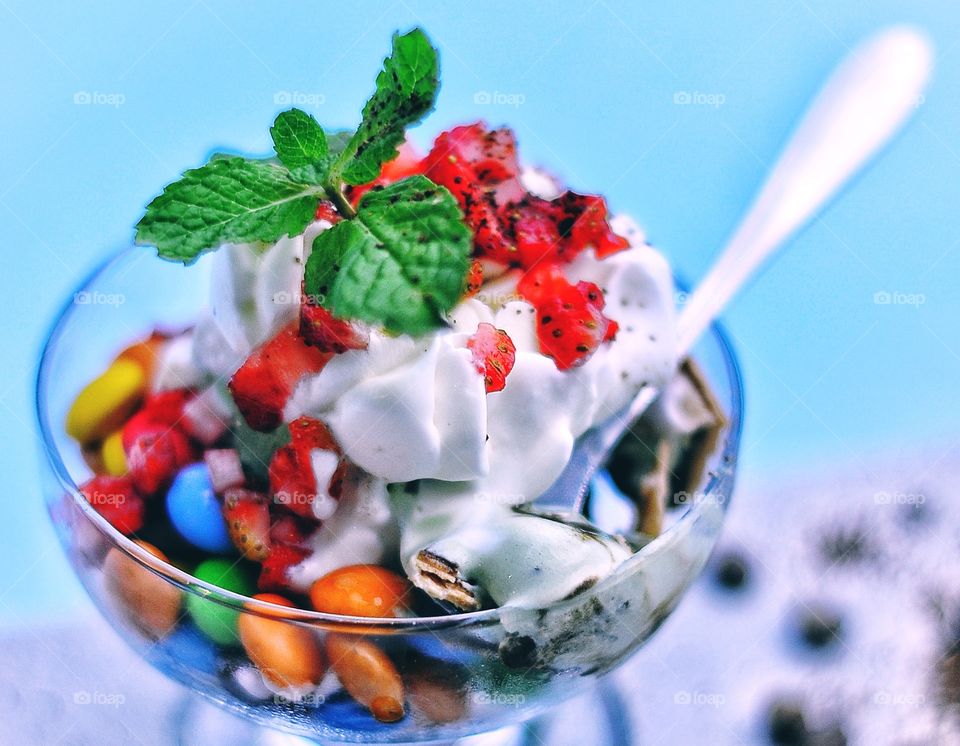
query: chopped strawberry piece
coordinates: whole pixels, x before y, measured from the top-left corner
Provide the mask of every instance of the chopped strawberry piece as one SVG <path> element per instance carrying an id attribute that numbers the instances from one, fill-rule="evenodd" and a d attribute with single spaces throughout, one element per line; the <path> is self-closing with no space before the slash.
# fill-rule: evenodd
<path id="1" fill-rule="evenodd" d="M 299 449 L 291 445 L 281 446 L 274 454 L 269 465 L 269 480 L 274 503 L 285 507 L 296 514 L 306 518 L 313 517 L 312 505 L 316 498 L 317 486 L 308 449 Z"/>
<path id="2" fill-rule="evenodd" d="M 245 483 L 245 477 L 238 451 L 234 449 L 208 449 L 202 454 L 209 471 L 214 492 L 218 495 L 223 495 L 227 489 L 234 487 L 242 487 Z"/>
<path id="3" fill-rule="evenodd" d="M 240 411 L 251 429 L 267 432 L 281 425 L 283 408 L 297 384 L 306 375 L 319 372 L 330 359 L 331 354 L 307 345 L 297 332 L 297 324 L 293 323 L 283 329 L 275 336 L 253 351 L 229 382 L 229 388 Z"/>
<path id="4" fill-rule="evenodd" d="M 125 450 L 129 475 L 135 487 L 140 494 L 147 496 L 155 495 L 167 487 L 180 469 L 193 461 L 195 454 L 186 436 L 180 430 L 164 425 L 149 425 L 139 430 Z"/>
<path id="5" fill-rule="evenodd" d="M 266 559 L 271 552 L 269 504 L 265 495 L 246 489 L 234 487 L 228 489 L 224 495 L 223 514 L 231 540 L 239 552 L 247 559 L 260 562 Z"/>
<path id="6" fill-rule="evenodd" d="M 617 327 L 601 313 L 606 303 L 602 291 L 594 283 L 580 282 L 574 287 L 555 266 L 543 266 L 526 274 L 518 285 L 518 291 L 534 305 L 537 315 L 537 334 L 540 351 L 553 359 L 560 371 L 581 365 L 590 358 L 603 341 L 610 339 L 616 334 Z"/>
<path id="7" fill-rule="evenodd" d="M 303 561 L 310 554 L 307 550 L 284 544 L 278 544 L 273 546 L 269 554 L 263 562 L 261 572 L 258 581 L 258 590 L 263 591 L 283 591 L 291 589 L 288 574 L 289 569 Z"/>
<path id="8" fill-rule="evenodd" d="M 144 526 L 145 502 L 135 490 L 131 479 L 127 477 L 99 476 L 90 480 L 80 487 L 80 491 L 94 509 L 119 531 L 126 535 L 133 535 Z"/>
<path id="9" fill-rule="evenodd" d="M 369 332 L 365 327 L 358 323 L 336 318 L 326 309 L 320 305 L 310 296 L 303 292 L 300 310 L 300 334 L 306 344 L 310 345 L 323 352 L 340 353 L 353 349 L 364 349 L 368 346 Z"/>
<path id="10" fill-rule="evenodd" d="M 557 211 L 551 203 L 535 197 L 528 197 L 521 203 L 507 208 L 503 213 L 508 223 L 515 242 L 518 264 L 525 267 L 535 267 L 543 260 L 551 260 L 562 255 L 565 248 L 561 238 L 557 223 Z"/>
<path id="11" fill-rule="evenodd" d="M 122 442 L 125 449 L 129 449 L 138 433 L 156 426 L 171 428 L 183 425 L 185 407 L 195 396 L 193 392 L 187 389 L 173 389 L 149 395 L 142 406 L 125 424 L 122 431 Z"/>
<path id="12" fill-rule="evenodd" d="M 474 297 L 480 290 L 484 280 L 484 271 L 482 262 L 478 259 L 474 259 L 471 264 L 466 280 L 465 297 Z"/>
<path id="13" fill-rule="evenodd" d="M 607 222 L 607 208 L 605 200 L 601 196 L 581 195 L 567 190 L 555 201 L 564 214 L 560 223 L 562 234 L 567 237 L 577 253 L 588 247 L 593 248 L 598 258 L 603 258 L 630 247 L 628 240 L 614 233 Z"/>
<path id="14" fill-rule="evenodd" d="M 526 192 L 520 181 L 515 138 L 509 129 L 489 130 L 483 122 L 454 128 L 440 135 L 424 162 L 427 176 L 453 193 L 464 212 L 466 223 L 474 230 L 475 255 L 512 267 L 532 268 L 542 261 L 570 261 L 583 250 L 592 247 L 601 258 L 628 247 L 628 242 L 611 230 L 607 221 L 606 203 L 601 197 L 567 192 L 552 200 L 546 200 Z"/>
<path id="15" fill-rule="evenodd" d="M 299 449 L 308 449 L 319 448 L 340 453 L 340 449 L 333 435 L 324 423 L 317 419 L 305 416 L 301 416 L 289 423 L 289 428 L 291 439 L 291 445 Z"/>
<path id="16" fill-rule="evenodd" d="M 488 131 L 483 121 L 470 125 L 457 127 L 440 135 L 426 159 L 424 173 L 432 180 L 450 190 L 464 211 L 466 222 L 474 231 L 474 242 L 478 255 L 508 265 L 516 264 L 515 247 L 503 228 L 497 213 L 500 207 L 523 198 L 524 191 L 519 181 L 519 167 L 516 157 L 516 146 L 512 132 L 506 129 Z"/>
<path id="17" fill-rule="evenodd" d="M 300 417 L 289 424 L 291 443 L 275 451 L 269 467 L 270 485 L 274 503 L 283 506 L 301 517 L 313 520 L 325 512 L 331 512 L 335 507 L 332 501 L 339 499 L 347 462 L 342 457 L 340 449 L 333 436 L 321 421 L 307 417 Z M 338 462 L 327 485 L 318 486 L 311 453 L 316 449 L 329 451 L 337 457 Z M 319 512 L 316 505 L 318 498 L 324 501 Z"/>
<path id="18" fill-rule="evenodd" d="M 333 224 L 339 221 L 341 218 L 333 204 L 328 201 L 323 200 L 318 203 L 315 213 L 315 220 L 323 220 Z"/>
<path id="19" fill-rule="evenodd" d="M 480 323 L 476 333 L 467 340 L 467 346 L 473 354 L 472 360 L 476 368 L 484 377 L 486 392 L 489 393 L 504 390 L 506 378 L 512 370 L 515 360 L 515 348 L 514 344 L 506 332 L 488 323 Z"/>
<path id="20" fill-rule="evenodd" d="M 290 514 L 286 514 L 272 519 L 270 530 L 270 537 L 271 547 L 280 544 L 298 547 L 302 546 L 309 537 L 316 524 L 301 519 L 297 516 Z"/>

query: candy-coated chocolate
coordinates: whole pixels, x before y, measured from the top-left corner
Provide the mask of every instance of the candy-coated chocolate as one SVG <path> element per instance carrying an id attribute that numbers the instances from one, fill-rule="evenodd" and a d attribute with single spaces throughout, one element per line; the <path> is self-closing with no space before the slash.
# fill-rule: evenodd
<path id="1" fill-rule="evenodd" d="M 270 619 L 250 613 L 242 613 L 237 621 L 241 642 L 247 654 L 268 681 L 280 688 L 314 686 L 320 683 L 325 672 L 322 650 L 316 633 L 302 626 L 277 619 Z M 285 598 L 274 594 L 260 594 L 253 597 L 259 600 L 292 607 L 292 603 Z"/>
<path id="2" fill-rule="evenodd" d="M 189 593 L 186 599 L 186 607 L 193 621 L 200 630 L 215 643 L 226 646 L 236 644 L 238 640 L 237 624 L 239 613 L 234 609 L 194 593 Z M 215 558 L 206 560 L 198 565 L 193 573 L 196 578 L 221 588 L 243 595 L 251 595 L 255 589 L 252 579 L 237 565 L 234 559 Z"/>
<path id="3" fill-rule="evenodd" d="M 406 599 L 411 590 L 410 582 L 390 570 L 374 565 L 351 565 L 333 571 L 314 582 L 310 590 L 311 603 L 317 611 L 335 614 L 370 617 L 394 617 L 404 608 Z"/>
<path id="4" fill-rule="evenodd" d="M 78 394 L 67 415 L 66 430 L 69 435 L 82 444 L 86 444 L 103 439 L 123 424 L 133 411 L 146 390 L 147 379 L 140 365 L 129 360 L 117 360 L 102 374 L 91 382 Z"/>
<path id="5" fill-rule="evenodd" d="M 177 586 L 163 579 L 119 549 L 112 548 L 103 562 L 103 571 L 107 587 L 120 602 L 129 618 L 140 628 L 155 638 L 164 637 L 174 628 L 180 616 L 181 592 Z M 135 542 L 161 560 L 167 561 L 166 556 L 152 544 L 139 540 Z"/>
<path id="6" fill-rule="evenodd" d="M 203 462 L 189 465 L 181 470 L 174 479 L 168 491 L 166 499 L 167 512 L 171 522 L 176 529 L 188 542 L 201 549 L 214 554 L 224 554 L 230 552 L 233 548 L 222 513 L 220 502 L 215 495 L 208 468 Z"/>

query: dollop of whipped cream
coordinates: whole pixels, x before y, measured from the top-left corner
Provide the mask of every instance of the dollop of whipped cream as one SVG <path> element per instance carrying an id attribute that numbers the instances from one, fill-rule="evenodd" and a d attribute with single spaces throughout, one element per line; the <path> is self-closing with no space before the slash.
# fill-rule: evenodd
<path id="1" fill-rule="evenodd" d="M 336 354 L 321 372 L 301 381 L 284 409 L 287 422 L 305 414 L 325 421 L 350 461 L 381 485 L 419 480 L 418 511 L 446 513 L 483 505 L 504 509 L 536 499 L 557 479 L 568 461 L 577 437 L 622 409 L 645 385 L 665 386 L 676 368 L 675 308 L 672 275 L 666 259 L 648 244 L 633 219 L 621 214 L 611 220 L 612 229 L 630 241 L 630 247 L 601 261 L 589 250 L 564 268 L 569 280 L 595 282 L 607 299 L 604 314 L 620 325 L 616 339 L 601 346 L 582 366 L 563 372 L 537 348 L 535 309 L 516 294 L 516 278 L 509 273 L 487 282 L 475 297 L 464 300 L 449 316 L 450 326 L 420 338 L 392 337 L 373 330 L 367 349 Z M 194 331 L 194 359 L 200 367 L 217 376 L 229 376 L 255 347 L 297 316 L 303 268 L 314 237 L 331 224 L 319 220 L 299 236 L 285 238 L 271 246 L 231 245 L 213 255 L 210 309 Z M 516 346 L 516 361 L 502 391 L 486 394 L 482 375 L 474 367 L 466 341 L 483 321 L 507 331 Z M 527 169 L 522 176 L 527 189 L 547 199 L 556 195 L 552 181 L 541 172 Z M 304 584 L 328 565 L 321 557 L 302 571 Z M 420 541 L 405 542 L 407 555 L 431 537 L 420 533 Z"/>
<path id="2" fill-rule="evenodd" d="M 587 251 L 565 268 L 570 281 L 594 281 L 606 294 L 605 314 L 620 324 L 616 340 L 601 347 L 583 366 L 560 372 L 551 359 L 538 352 L 534 308 L 517 296 L 512 277 L 487 283 L 478 295 L 464 301 L 450 314 L 451 327 L 418 339 L 371 334 L 369 348 L 336 355 L 321 372 L 302 381 L 284 410 L 287 421 L 305 414 L 326 421 L 352 463 L 388 482 L 435 480 L 461 482 L 463 490 L 500 504 L 520 504 L 536 498 L 552 484 L 566 466 L 576 437 L 622 409 L 644 385 L 664 386 L 671 377 L 676 365 L 673 279 L 665 258 L 646 243 L 637 225 L 625 215 L 611 220 L 613 229 L 630 240 L 631 248 L 601 261 Z M 505 330 L 516 345 L 516 362 L 503 391 L 487 394 L 465 343 L 483 321 Z M 528 188 L 543 182 L 541 174 L 527 171 Z"/>

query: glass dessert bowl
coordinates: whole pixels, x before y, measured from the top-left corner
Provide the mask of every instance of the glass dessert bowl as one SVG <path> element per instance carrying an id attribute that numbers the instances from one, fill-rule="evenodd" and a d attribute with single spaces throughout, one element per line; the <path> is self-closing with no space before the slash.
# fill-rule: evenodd
<path id="1" fill-rule="evenodd" d="M 153 260 L 145 252 L 128 249 L 102 267 L 72 297 L 51 331 L 39 367 L 36 409 L 45 450 L 42 487 L 61 542 L 73 568 L 100 611 L 138 654 L 201 696 L 262 725 L 321 742 L 399 743 L 452 740 L 516 725 L 546 713 L 557 704 L 591 690 L 598 679 L 621 664 L 655 632 L 702 569 L 720 531 L 734 483 L 742 407 L 741 385 L 735 357 L 718 326 L 693 350 L 698 372 L 691 380 L 708 387 L 721 419 L 673 445 L 678 454 L 666 456 L 649 422 L 639 422 L 627 444 L 616 452 L 609 472 L 600 476 L 587 512 L 604 529 L 631 533 L 633 554 L 607 576 L 567 598 L 536 608 L 505 607 L 455 614 L 437 605 L 432 614 L 398 618 L 351 617 L 284 606 L 250 598 L 250 589 L 226 590 L 195 569 L 200 555 L 173 551 L 164 526 L 149 527 L 136 537 L 170 552 L 172 563 L 116 529 L 92 507 L 79 488 L 90 472 L 80 447 L 67 436 L 62 426 L 78 389 L 130 342 L 156 328 L 186 328 L 198 318 L 210 278 L 210 262 L 205 258 L 189 271 Z M 658 497 L 637 513 L 609 486 L 635 478 Z M 244 563 L 233 556 L 222 570 L 222 585 L 229 585 L 230 568 Z"/>

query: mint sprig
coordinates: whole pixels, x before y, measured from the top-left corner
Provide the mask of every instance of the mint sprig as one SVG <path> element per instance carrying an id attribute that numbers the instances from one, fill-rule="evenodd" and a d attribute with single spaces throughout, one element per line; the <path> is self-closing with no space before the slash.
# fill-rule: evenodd
<path id="1" fill-rule="evenodd" d="M 471 233 L 464 223 L 459 207 L 451 193 L 423 176 L 417 175 L 363 195 L 355 219 L 340 222 L 316 237 L 305 270 L 305 290 L 336 316 L 382 324 L 387 331 L 396 333 L 421 334 L 443 323 L 442 317 L 461 297 L 472 246 Z"/>
<path id="2" fill-rule="evenodd" d="M 382 164 L 396 157 L 399 146 L 404 142 L 404 131 L 407 126 L 418 121 L 434 108 L 437 89 L 439 84 L 437 55 L 426 36 L 420 29 L 415 29 L 404 35 L 394 34 L 392 53 L 385 61 L 376 81 L 376 91 L 364 107 L 360 126 L 333 167 L 333 177 L 341 177 L 349 184 L 357 185 L 370 182 L 378 176 Z"/>
<path id="3" fill-rule="evenodd" d="M 295 180 L 287 169 L 271 162 L 251 160 L 234 156 L 219 156 L 201 167 L 185 172 L 181 179 L 171 184 L 147 206 L 146 213 L 137 226 L 137 243 L 155 245 L 161 258 L 191 263 L 202 253 L 225 243 L 274 242 L 282 236 L 300 234 L 313 219 L 318 199 L 324 194 L 319 187 Z"/>
<path id="4" fill-rule="evenodd" d="M 472 242 L 460 209 L 450 192 L 420 175 L 366 194 L 355 211 L 344 192 L 346 186 L 374 182 L 386 162 L 396 157 L 407 128 L 433 109 L 439 83 L 437 53 L 421 29 L 393 36 L 392 49 L 376 79 L 376 90 L 363 108 L 361 123 L 355 132 L 326 132 L 310 114 L 293 108 L 278 115 L 270 131 L 277 159 L 257 160 L 218 155 L 200 168 L 189 170 L 151 202 L 137 226 L 136 243 L 156 246 L 161 257 L 190 264 L 203 253 L 229 243 L 274 242 L 284 236 L 300 234 L 313 219 L 319 199 L 331 200 L 344 220 L 317 236 L 305 272 L 305 286 L 336 316 L 382 325 L 388 332 L 420 334 L 443 323 L 441 318 L 461 298 Z"/>
<path id="5" fill-rule="evenodd" d="M 270 131 L 278 158 L 283 165 L 292 170 L 305 166 L 318 165 L 326 159 L 328 152 L 326 133 L 312 116 L 301 110 L 294 108 L 278 115 Z"/>

